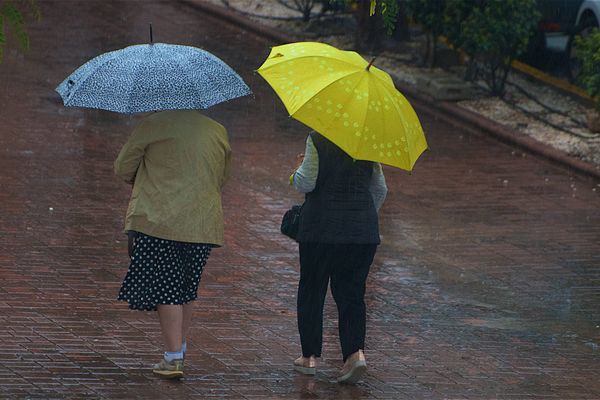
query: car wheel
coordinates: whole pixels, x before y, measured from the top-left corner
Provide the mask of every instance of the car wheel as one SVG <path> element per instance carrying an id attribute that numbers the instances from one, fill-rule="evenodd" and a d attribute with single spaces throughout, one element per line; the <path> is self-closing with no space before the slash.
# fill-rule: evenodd
<path id="1" fill-rule="evenodd" d="M 576 29 L 576 33 L 571 35 L 569 39 L 567 48 L 568 62 L 568 71 L 569 79 L 572 83 L 576 82 L 578 76 L 581 70 L 581 61 L 577 57 L 575 49 L 575 41 L 576 37 L 584 37 L 590 35 L 593 29 L 597 29 L 599 26 L 598 21 L 592 16 L 591 16 L 584 19 Z"/>

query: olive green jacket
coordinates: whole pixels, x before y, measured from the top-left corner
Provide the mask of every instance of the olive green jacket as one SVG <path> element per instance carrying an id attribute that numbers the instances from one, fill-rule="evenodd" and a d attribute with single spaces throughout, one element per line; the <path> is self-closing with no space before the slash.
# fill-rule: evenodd
<path id="1" fill-rule="evenodd" d="M 132 230 L 159 238 L 185 242 L 214 244 L 219 246 L 223 245 L 223 215 L 221 199 L 221 189 L 227 178 L 231 153 L 226 129 L 215 121 L 194 110 L 172 110 L 154 113 L 142 120 L 120 152 L 114 164 L 115 173 L 127 182 L 134 183 L 125 222 L 125 231 Z"/>

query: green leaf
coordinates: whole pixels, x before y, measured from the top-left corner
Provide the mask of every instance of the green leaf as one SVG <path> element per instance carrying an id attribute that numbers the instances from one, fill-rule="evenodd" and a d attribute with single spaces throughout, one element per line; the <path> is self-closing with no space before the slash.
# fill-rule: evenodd
<path id="1" fill-rule="evenodd" d="M 0 12 L 5 17 L 15 34 L 19 43 L 20 47 L 25 50 L 29 49 L 29 37 L 25 30 L 25 26 L 22 14 L 20 12 L 12 1 L 6 1 Z"/>
<path id="2" fill-rule="evenodd" d="M 499 93 L 503 92 L 505 72 L 510 68 L 511 61 L 526 49 L 530 33 L 535 26 L 539 17 L 536 8 L 536 0 L 447 0 L 447 5 L 444 10 L 443 25 L 445 35 L 450 39 L 454 46 L 462 49 L 473 59 L 478 61 L 486 67 L 482 70 L 484 78 L 494 93 Z M 428 0 L 420 0 L 426 3 Z"/>
<path id="3" fill-rule="evenodd" d="M 382 3 L 382 9 L 383 23 L 385 28 L 388 35 L 391 35 L 395 29 L 399 12 L 399 8 L 397 0 L 387 0 Z"/>
<path id="4" fill-rule="evenodd" d="M 591 34 L 585 37 L 576 37 L 575 42 L 575 49 L 577 57 L 581 60 L 581 70 L 577 79 L 579 84 L 593 97 L 600 95 L 600 70 L 597 65 L 600 65 L 600 33 L 598 30 L 594 30 Z"/>

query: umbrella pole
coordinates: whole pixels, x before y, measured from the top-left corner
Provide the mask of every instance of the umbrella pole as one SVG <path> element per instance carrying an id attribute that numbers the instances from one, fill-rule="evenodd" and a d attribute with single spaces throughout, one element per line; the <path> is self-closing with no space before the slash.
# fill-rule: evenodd
<path id="1" fill-rule="evenodd" d="M 370 68 L 377 57 L 373 57 L 372 60 L 371 60 L 366 68 L 366 69 L 368 72 Z"/>

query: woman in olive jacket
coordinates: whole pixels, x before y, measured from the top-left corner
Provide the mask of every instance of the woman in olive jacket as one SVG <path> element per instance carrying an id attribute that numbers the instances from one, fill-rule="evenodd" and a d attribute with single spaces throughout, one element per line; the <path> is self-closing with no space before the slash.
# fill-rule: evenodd
<path id="1" fill-rule="evenodd" d="M 331 279 L 331 291 L 338 309 L 339 334 L 344 363 L 337 382 L 353 383 L 359 380 L 366 370 L 366 361 L 363 353 L 366 329 L 366 309 L 364 299 L 367 276 L 379 242 L 378 211 L 386 197 L 387 189 L 380 163 L 354 160 L 332 142 L 316 132 L 312 132 L 307 139 L 305 154 L 301 165 L 291 177 L 292 183 L 297 190 L 306 194 L 301 213 L 298 235 L 300 263 L 301 268 L 297 304 L 298 324 L 303 355 L 294 362 L 295 370 L 310 375 L 316 372 L 317 358 L 321 356 L 323 307 L 328 284 Z"/>
<path id="2" fill-rule="evenodd" d="M 129 236 L 131 261 L 118 298 L 129 303 L 130 308 L 140 310 L 157 310 L 166 347 L 163 359 L 154 366 L 153 372 L 167 378 L 183 377 L 183 361 L 186 350 L 186 337 L 190 327 L 193 310 L 202 271 L 212 248 L 223 245 L 223 215 L 221 201 L 221 189 L 227 177 L 230 155 L 230 148 L 226 130 L 222 125 L 196 111 L 188 110 L 172 110 L 151 114 L 140 123 L 120 152 L 114 164 L 115 173 L 133 186 L 125 223 L 125 230 Z"/>

